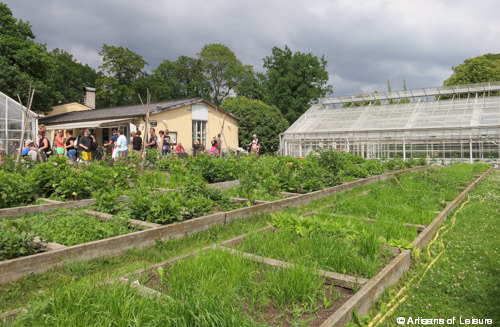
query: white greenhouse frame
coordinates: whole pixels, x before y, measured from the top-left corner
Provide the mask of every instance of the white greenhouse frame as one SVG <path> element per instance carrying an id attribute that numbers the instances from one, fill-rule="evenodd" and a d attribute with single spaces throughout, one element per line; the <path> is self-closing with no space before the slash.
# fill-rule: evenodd
<path id="1" fill-rule="evenodd" d="M 319 149 L 351 152 L 366 158 L 424 158 L 446 162 L 470 162 L 479 161 L 500 163 L 500 82 L 486 83 L 389 92 L 326 98 L 322 98 L 305 113 L 280 136 L 280 154 L 295 156 L 304 156 Z"/>
<path id="2" fill-rule="evenodd" d="M 0 150 L 7 154 L 12 154 L 18 152 L 21 139 L 22 129 L 24 122 L 24 115 L 26 108 L 22 106 L 16 101 L 1 92 L 0 93 Z M 28 117 L 29 120 L 24 139 L 31 139 L 32 135 L 31 132 L 32 130 L 36 136 L 37 124 L 37 119 L 38 115 L 30 110 Z"/>

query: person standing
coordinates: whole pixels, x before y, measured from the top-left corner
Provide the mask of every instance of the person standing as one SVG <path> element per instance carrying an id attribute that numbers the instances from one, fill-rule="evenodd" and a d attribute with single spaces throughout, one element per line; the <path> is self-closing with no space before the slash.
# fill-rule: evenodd
<path id="1" fill-rule="evenodd" d="M 104 146 L 109 146 L 111 151 L 112 158 L 114 158 L 117 156 L 114 153 L 116 145 L 116 142 L 119 136 L 117 130 L 115 129 L 112 130 L 112 135 L 109 140 L 108 143 L 105 143 Z"/>
<path id="2" fill-rule="evenodd" d="M 118 132 L 119 137 L 118 138 L 116 142 L 116 146 L 115 151 L 117 151 L 116 159 L 117 158 L 126 157 L 128 154 L 128 148 L 127 139 L 125 135 L 123 134 L 123 130 L 120 129 Z"/>
<path id="3" fill-rule="evenodd" d="M 211 144 L 210 155 L 214 155 L 215 152 L 216 154 L 217 148 L 217 142 L 218 142 L 216 137 L 214 136 L 211 142 Z"/>
<path id="4" fill-rule="evenodd" d="M 155 133 L 155 129 L 154 128 L 150 128 L 150 135 L 149 142 L 145 145 L 150 149 L 157 148 L 157 137 Z"/>
<path id="5" fill-rule="evenodd" d="M 142 150 L 142 143 L 141 132 L 139 131 L 132 133 L 132 150 L 139 155 Z"/>
<path id="6" fill-rule="evenodd" d="M 48 157 L 51 153 L 50 143 L 48 139 L 45 135 L 45 130 L 44 132 L 41 128 L 38 133 L 38 147 L 42 157 L 42 161 L 46 162 Z"/>
<path id="7" fill-rule="evenodd" d="M 84 130 L 84 134 L 80 139 L 78 143 L 78 146 L 81 153 L 81 159 L 88 164 L 92 159 L 91 150 L 92 152 L 92 146 L 93 140 L 90 135 L 91 134 L 89 129 Z"/>
<path id="8" fill-rule="evenodd" d="M 64 133 L 62 129 L 60 129 L 57 131 L 56 142 L 56 149 L 58 157 L 63 157 L 65 153 L 65 144 L 66 138 L 65 138 L 63 133 Z"/>
<path id="9" fill-rule="evenodd" d="M 251 153 L 253 153 L 258 154 L 260 149 L 260 142 L 256 135 L 254 134 L 251 142 L 247 144 L 247 146 L 251 146 Z"/>
<path id="10" fill-rule="evenodd" d="M 66 130 L 66 140 L 65 144 L 66 156 L 71 159 L 73 163 L 75 163 L 77 158 L 76 157 L 76 153 L 75 142 L 76 138 L 72 136 L 74 135 L 73 134 L 72 130 Z"/>
<path id="11" fill-rule="evenodd" d="M 171 136 L 169 135 L 169 131 L 168 128 L 165 132 L 164 141 L 164 146 L 166 155 L 167 153 L 171 153 L 173 144 Z"/>

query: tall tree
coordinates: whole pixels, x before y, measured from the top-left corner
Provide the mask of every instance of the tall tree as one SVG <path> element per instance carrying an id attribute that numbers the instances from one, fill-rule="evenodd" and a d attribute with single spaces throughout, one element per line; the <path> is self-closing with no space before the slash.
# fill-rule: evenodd
<path id="1" fill-rule="evenodd" d="M 146 74 L 143 70 L 148 63 L 138 54 L 127 48 L 111 46 L 104 44 L 102 50 L 99 54 L 103 57 L 103 63 L 100 67 L 106 76 L 96 79 L 96 86 L 97 90 L 96 99 L 99 107 L 108 107 L 138 103 L 137 93 L 145 86 Z"/>
<path id="2" fill-rule="evenodd" d="M 200 59 L 193 58 L 185 56 L 181 56 L 175 61 L 163 60 L 153 72 L 150 81 L 153 98 L 158 101 L 163 100 L 199 97 L 209 100 L 212 90 L 211 85 L 208 79 L 204 74 L 203 63 Z"/>
<path id="3" fill-rule="evenodd" d="M 274 47 L 272 50 L 272 55 L 264 58 L 264 68 L 267 68 L 265 85 L 266 93 L 264 99 L 266 103 L 272 104 L 278 107 L 284 115 L 287 120 L 292 123 L 304 113 L 308 108 L 311 101 L 324 96 L 328 93 L 332 93 L 332 87 L 328 84 L 329 76 L 326 70 L 327 62 L 323 56 L 319 58 L 311 53 L 292 52 L 286 45 L 285 48 Z"/>
<path id="4" fill-rule="evenodd" d="M 500 81 L 500 53 L 498 54 L 488 54 L 467 59 L 462 64 L 452 67 L 453 73 L 448 79 L 444 81 L 444 85 L 455 85 L 477 83 L 497 81 Z"/>
<path id="5" fill-rule="evenodd" d="M 259 100 L 263 100 L 265 92 L 265 75 L 262 73 L 257 72 L 257 73 L 254 72 L 251 66 L 246 66 L 246 71 L 244 75 L 239 84 L 235 85 L 235 91 L 238 96 L 244 96 L 250 99 Z"/>
<path id="6" fill-rule="evenodd" d="M 229 97 L 223 102 L 222 107 L 240 118 L 238 133 L 240 146 L 251 142 L 253 134 L 257 135 L 261 143 L 261 149 L 262 153 L 271 153 L 276 152 L 279 148 L 279 134 L 285 131 L 289 126 L 288 122 L 283 116 L 279 109 L 272 105 L 268 105 L 259 100 L 252 100 L 242 96 L 234 97 Z"/>
<path id="7" fill-rule="evenodd" d="M 53 73 L 49 81 L 51 86 L 56 103 L 81 102 L 83 101 L 83 88 L 87 86 L 94 87 L 98 75 L 96 71 L 88 65 L 84 65 L 73 58 L 73 56 L 65 51 L 57 48 L 48 53 L 54 59 L 54 66 Z"/>
<path id="8" fill-rule="evenodd" d="M 207 76 L 213 89 L 212 100 L 215 104 L 220 105 L 223 101 L 237 85 L 238 85 L 250 68 L 243 65 L 240 60 L 237 59 L 233 51 L 223 44 L 210 44 L 204 46 L 199 55 L 203 63 L 206 76 Z"/>
<path id="9" fill-rule="evenodd" d="M 52 72 L 54 66 L 54 62 L 51 57 L 47 54 L 45 46 L 34 41 L 35 37 L 28 22 L 14 18 L 11 11 L 6 4 L 0 2 L 0 90 L 16 100 L 17 95 L 26 96 L 28 92 L 29 85 L 36 89 L 35 97 L 32 108 L 34 110 L 49 112 L 54 101 L 50 86 L 46 83 Z"/>

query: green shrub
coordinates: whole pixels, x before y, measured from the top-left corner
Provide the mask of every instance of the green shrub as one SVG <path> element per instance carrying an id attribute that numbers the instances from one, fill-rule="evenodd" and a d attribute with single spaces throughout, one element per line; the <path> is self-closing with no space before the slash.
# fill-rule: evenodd
<path id="1" fill-rule="evenodd" d="M 24 205 L 31 203 L 35 200 L 35 193 L 33 189 L 33 186 L 28 179 L 18 173 L 11 173 L 4 171 L 0 171 L 0 208 L 5 208 Z"/>
<path id="2" fill-rule="evenodd" d="M 19 257 L 37 253 L 39 250 L 34 240 L 34 235 L 31 231 L 26 223 L 7 220 L 0 228 L 0 261 L 12 259 Z"/>

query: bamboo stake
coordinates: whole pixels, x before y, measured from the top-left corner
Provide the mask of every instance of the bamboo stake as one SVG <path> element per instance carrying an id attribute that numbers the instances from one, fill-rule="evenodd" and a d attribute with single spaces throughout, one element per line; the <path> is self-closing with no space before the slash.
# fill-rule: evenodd
<path id="1" fill-rule="evenodd" d="M 149 89 L 147 89 L 147 93 L 146 118 L 144 133 L 144 136 L 145 140 L 143 140 L 142 144 L 141 155 L 142 159 L 141 166 L 141 171 L 145 170 L 144 169 L 145 163 L 145 153 L 146 155 L 145 147 L 146 141 L 149 139 L 147 138 L 148 132 L 149 119 L 150 109 L 150 96 Z M 144 103 L 140 94 L 138 94 L 140 100 L 142 105 L 144 106 Z"/>

